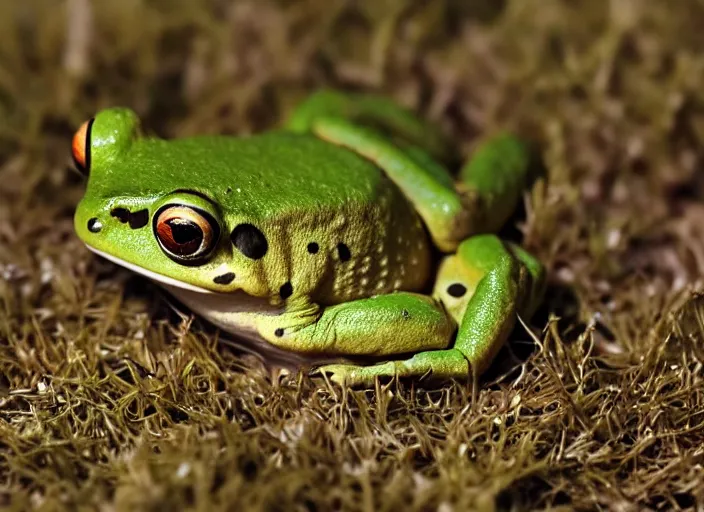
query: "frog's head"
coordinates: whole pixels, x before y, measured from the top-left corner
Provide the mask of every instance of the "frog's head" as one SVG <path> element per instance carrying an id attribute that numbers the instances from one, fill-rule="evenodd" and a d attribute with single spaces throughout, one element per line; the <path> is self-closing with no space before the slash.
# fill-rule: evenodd
<path id="1" fill-rule="evenodd" d="M 117 263 L 165 284 L 195 291 L 228 291 L 235 275 L 229 266 L 231 255 L 224 225 L 220 210 L 209 196 L 201 191 L 203 186 L 192 188 L 187 185 L 198 182 L 199 167 L 196 160 L 205 152 L 198 148 L 188 149 L 166 141 L 141 135 L 139 119 L 132 110 L 115 108 L 102 111 L 81 126 L 74 136 L 72 150 L 76 166 L 88 179 L 86 192 L 77 209 L 74 220 L 76 232 L 91 250 Z"/>

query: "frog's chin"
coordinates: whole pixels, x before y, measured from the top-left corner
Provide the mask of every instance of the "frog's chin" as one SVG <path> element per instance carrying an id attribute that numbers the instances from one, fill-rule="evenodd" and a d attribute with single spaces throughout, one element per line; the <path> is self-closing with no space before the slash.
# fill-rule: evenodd
<path id="1" fill-rule="evenodd" d="M 118 265 L 126 268 L 159 283 L 167 286 L 171 288 L 177 288 L 194 292 L 206 294 L 218 294 L 216 292 L 180 281 L 158 273 L 151 271 L 99 250 L 86 244 L 87 248 L 96 254 Z"/>

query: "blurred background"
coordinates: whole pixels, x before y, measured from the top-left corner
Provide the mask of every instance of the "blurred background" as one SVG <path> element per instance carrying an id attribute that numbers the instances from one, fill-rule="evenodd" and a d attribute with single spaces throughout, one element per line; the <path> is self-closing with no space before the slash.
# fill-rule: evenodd
<path id="1" fill-rule="evenodd" d="M 0 4 L 0 433 L 0 504 L 16 509 L 76 510 L 80 505 L 107 510 L 147 510 L 174 507 L 206 510 L 386 510 L 401 506 L 411 510 L 582 508 L 686 508 L 702 501 L 702 311 L 696 298 L 704 268 L 702 185 L 704 3 L 700 1 L 616 0 L 3 0 Z M 274 377 L 260 364 L 227 350 L 215 334 L 188 316 L 175 314 L 157 289 L 137 277 L 89 254 L 72 232 L 72 214 L 85 184 L 71 168 L 69 146 L 74 129 L 101 108 L 120 104 L 136 109 L 148 131 L 167 137 L 212 133 L 245 134 L 275 127 L 300 100 L 321 85 L 383 93 L 441 125 L 467 155 L 484 132 L 510 129 L 537 143 L 548 173 L 525 195 L 525 213 L 514 222 L 525 246 L 548 265 L 551 289 L 536 331 L 535 354 L 513 373 L 474 386 L 462 383 L 426 389 L 409 384 L 366 392 L 341 392 L 300 376 Z"/>

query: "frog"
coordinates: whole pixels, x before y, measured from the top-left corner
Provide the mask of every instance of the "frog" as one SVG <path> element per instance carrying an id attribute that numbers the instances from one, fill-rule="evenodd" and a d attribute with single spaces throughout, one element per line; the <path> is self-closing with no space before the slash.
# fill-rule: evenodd
<path id="1" fill-rule="evenodd" d="M 259 133 L 241 135 L 213 134 L 166 138 L 146 133 L 136 112 L 126 107 L 106 107 L 82 124 L 73 137 L 71 151 L 77 169 L 88 179 L 74 216 L 75 233 L 91 251 L 160 285 L 181 304 L 222 331 L 252 345 L 263 357 L 283 360 L 344 386 L 369 386 L 381 379 L 411 378 L 458 379 L 481 375 L 490 365 L 520 319 L 528 322 L 545 296 L 545 266 L 517 242 L 501 238 L 498 234 L 516 209 L 531 181 L 531 147 L 521 138 L 504 130 L 484 135 L 464 160 L 450 138 L 437 124 L 381 94 L 321 89 L 304 98 L 276 128 Z"/>

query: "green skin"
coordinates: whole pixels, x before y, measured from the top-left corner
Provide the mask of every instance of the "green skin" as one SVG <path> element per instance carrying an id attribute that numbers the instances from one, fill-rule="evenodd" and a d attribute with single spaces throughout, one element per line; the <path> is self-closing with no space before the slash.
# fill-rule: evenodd
<path id="1" fill-rule="evenodd" d="M 460 171 L 457 183 L 443 164 L 453 159 L 449 144 L 436 129 L 390 101 L 381 97 L 322 91 L 313 95 L 295 111 L 283 130 L 244 138 L 209 136 L 166 141 L 141 135 L 137 116 L 128 109 L 108 109 L 96 114 L 86 139 L 88 187 L 75 215 L 75 230 L 89 248 L 160 283 L 188 307 L 227 331 L 271 349 L 272 357 L 290 355 L 290 361 L 323 364 L 316 369 L 347 385 L 369 385 L 378 377 L 431 375 L 442 378 L 462 377 L 485 370 L 513 328 L 518 316 L 528 319 L 543 296 L 544 270 L 540 263 L 524 250 L 491 234 L 504 224 L 517 204 L 526 185 L 529 159 L 525 146 L 513 137 L 503 134 L 487 139 Z M 158 240 L 155 217 L 167 205 L 184 205 L 209 214 L 220 233 L 208 244 L 200 245 L 201 257 L 191 261 L 170 253 Z M 433 263 L 433 251 L 443 253 L 439 266 Z"/>

